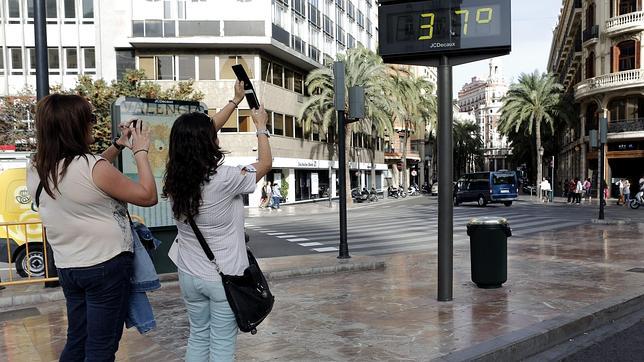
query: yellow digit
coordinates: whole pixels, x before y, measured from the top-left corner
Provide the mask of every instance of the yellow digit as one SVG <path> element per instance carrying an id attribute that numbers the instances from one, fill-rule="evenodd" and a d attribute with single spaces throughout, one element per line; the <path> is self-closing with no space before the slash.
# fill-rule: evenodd
<path id="1" fill-rule="evenodd" d="M 477 11 L 476 20 L 478 24 L 487 24 L 491 22 L 493 17 L 493 9 L 491 8 L 478 8 Z M 484 13 L 487 13 L 486 18 L 482 19 L 480 15 Z"/>
<path id="2" fill-rule="evenodd" d="M 429 23 L 427 24 L 423 24 L 421 25 L 421 29 L 428 29 L 427 31 L 427 35 L 423 35 L 418 38 L 420 40 L 431 40 L 433 37 L 434 29 L 435 17 L 435 13 L 422 13 L 420 18 L 428 18 Z"/>
<path id="3" fill-rule="evenodd" d="M 468 26 L 469 16 L 469 10 L 456 10 L 455 13 L 457 15 L 463 15 L 464 13 L 464 18 L 463 35 L 467 35 Z M 478 17 L 478 12 L 477 15 Z"/>

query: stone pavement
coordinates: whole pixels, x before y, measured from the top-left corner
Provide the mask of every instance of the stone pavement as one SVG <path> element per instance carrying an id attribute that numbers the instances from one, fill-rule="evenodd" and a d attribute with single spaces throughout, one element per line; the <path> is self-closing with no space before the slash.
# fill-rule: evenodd
<path id="1" fill-rule="evenodd" d="M 644 224 L 586 225 L 561 231 L 544 232 L 529 238 L 510 238 L 508 244 L 508 281 L 499 289 L 478 289 L 470 280 L 469 247 L 457 247 L 454 251 L 454 301 L 439 303 L 436 299 L 436 256 L 434 252 L 394 255 L 384 258 L 385 268 L 376 259 L 353 258 L 351 262 L 372 266 L 348 272 L 292 277 L 304 270 L 330 273 L 339 264 L 334 255 L 325 254 L 305 257 L 289 257 L 261 260 L 265 270 L 283 273 L 270 284 L 276 298 L 274 310 L 255 335 L 243 334 L 238 338 L 237 359 L 241 361 L 306 361 L 429 360 L 433 359 L 462 360 L 486 356 L 490 359 L 519 359 L 518 350 L 528 350 L 568 337 L 568 332 L 582 333 L 584 328 L 619 316 L 622 311 L 641 309 L 644 304 L 644 274 L 628 270 L 644 267 Z M 63 301 L 58 301 L 0 314 L 0 360 L 17 361 L 54 361 L 64 346 L 66 320 Z M 158 324 L 158 329 L 143 337 L 131 329 L 125 332 L 117 358 L 122 361 L 180 361 L 185 351 L 188 321 L 176 282 L 167 282 L 161 290 L 151 294 Z M 301 271 L 288 274 L 291 269 Z"/>

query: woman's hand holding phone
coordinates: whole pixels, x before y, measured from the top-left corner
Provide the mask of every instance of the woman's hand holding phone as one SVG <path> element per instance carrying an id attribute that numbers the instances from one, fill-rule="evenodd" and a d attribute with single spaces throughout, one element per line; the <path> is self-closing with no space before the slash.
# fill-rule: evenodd
<path id="1" fill-rule="evenodd" d="M 143 120 L 136 119 L 131 121 L 129 128 L 128 126 L 131 136 L 130 140 L 131 142 L 131 148 L 134 153 L 143 150 L 147 152 L 150 146 L 150 131 L 149 127 L 144 127 Z"/>

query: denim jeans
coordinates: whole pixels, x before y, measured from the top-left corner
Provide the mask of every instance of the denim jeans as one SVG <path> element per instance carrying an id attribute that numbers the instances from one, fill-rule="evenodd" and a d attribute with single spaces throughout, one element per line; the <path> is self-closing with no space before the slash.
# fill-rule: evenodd
<path id="1" fill-rule="evenodd" d="M 272 208 L 278 209 L 280 206 L 281 197 L 277 196 L 272 196 L 273 203 Z"/>
<path id="2" fill-rule="evenodd" d="M 132 253 L 122 253 L 107 261 L 90 267 L 74 268 L 58 268 L 59 278 L 66 300 L 68 324 L 67 339 L 64 349 L 60 357 L 60 361 L 114 361 L 116 353 L 123 330 L 124 321 L 128 308 L 128 299 L 131 287 L 132 263 Z"/>
<path id="3" fill-rule="evenodd" d="M 215 361 L 220 362 L 233 361 L 234 357 L 238 327 L 233 313 L 228 304 L 222 282 L 207 281 L 183 272 L 179 270 L 179 280 L 182 296 L 187 308 L 190 325 L 190 332 L 185 360 L 189 362 L 198 361 Z"/>

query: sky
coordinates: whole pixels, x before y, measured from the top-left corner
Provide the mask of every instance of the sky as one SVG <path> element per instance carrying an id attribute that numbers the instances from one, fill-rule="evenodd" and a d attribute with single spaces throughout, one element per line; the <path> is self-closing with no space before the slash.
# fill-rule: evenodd
<path id="1" fill-rule="evenodd" d="M 556 26 L 562 2 L 561 0 L 512 0 L 512 50 L 509 55 L 498 58 L 502 67 L 505 79 L 508 84 L 517 80 L 520 73 L 530 73 L 537 69 L 542 72 L 546 71 L 554 27 Z M 488 67 L 489 59 L 477 62 L 453 67 L 453 93 L 455 98 L 464 84 L 470 81 L 472 77 L 486 78 L 489 71 Z"/>

